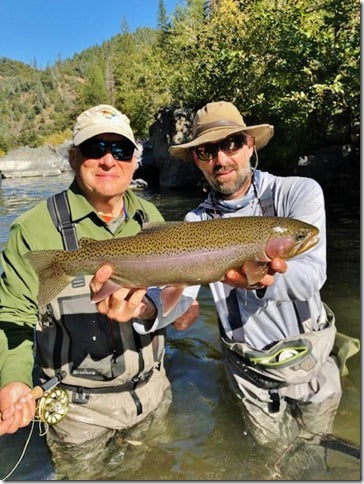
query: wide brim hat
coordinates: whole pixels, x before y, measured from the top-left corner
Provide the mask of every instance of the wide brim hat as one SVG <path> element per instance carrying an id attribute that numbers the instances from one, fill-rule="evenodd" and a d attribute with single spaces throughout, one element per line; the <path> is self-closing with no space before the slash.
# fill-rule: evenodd
<path id="1" fill-rule="evenodd" d="M 129 118 L 111 105 L 101 104 L 85 111 L 79 115 L 73 129 L 73 145 L 78 146 L 85 141 L 97 135 L 107 133 L 119 134 L 131 141 L 136 148 L 138 148 L 134 136 L 133 132 L 130 126 L 130 122 Z"/>
<path id="2" fill-rule="evenodd" d="M 222 140 L 229 136 L 244 132 L 248 133 L 254 137 L 256 149 L 260 150 L 267 144 L 272 137 L 274 132 L 274 127 L 269 124 L 263 124 L 247 126 L 242 116 L 236 107 L 232 103 L 223 101 L 209 103 L 198 111 L 194 118 L 192 128 L 192 139 L 188 142 L 183 144 L 170 146 L 169 151 L 172 156 L 182 160 L 189 161 L 193 159 L 191 151 L 193 147 L 207 143 L 214 143 Z"/>

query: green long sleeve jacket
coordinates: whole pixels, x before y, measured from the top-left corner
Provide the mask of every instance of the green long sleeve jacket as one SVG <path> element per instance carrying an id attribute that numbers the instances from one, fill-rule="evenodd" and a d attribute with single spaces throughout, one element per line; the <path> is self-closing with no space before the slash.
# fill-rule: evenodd
<path id="1" fill-rule="evenodd" d="M 4 331 L 7 338 L 8 350 L 4 351 L 5 356 L 1 370 L 1 385 L 14 381 L 20 381 L 32 386 L 32 371 L 34 363 L 34 330 L 38 317 L 37 295 L 38 291 L 38 278 L 30 265 L 23 256 L 29 250 L 63 249 L 61 234 L 53 224 L 45 200 L 38 204 L 18 217 L 11 225 L 9 239 L 6 247 L 1 256 L 1 263 L 3 271 L 0 280 L 0 330 Z M 156 222 L 163 221 L 163 217 L 153 204 L 135 195 L 131 190 L 127 190 L 124 195 L 124 202 L 126 217 L 113 233 L 106 223 L 98 217 L 94 209 L 81 193 L 75 180 L 67 191 L 70 207 L 72 220 L 75 225 L 78 239 L 85 237 L 101 240 L 134 235 L 140 231 L 140 224 L 133 218 L 138 210 L 142 209 L 147 215 L 150 222 Z"/>

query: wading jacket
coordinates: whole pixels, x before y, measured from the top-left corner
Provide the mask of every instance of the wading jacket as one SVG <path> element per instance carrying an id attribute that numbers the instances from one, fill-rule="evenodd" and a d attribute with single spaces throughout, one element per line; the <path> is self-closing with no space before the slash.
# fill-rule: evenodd
<path id="1" fill-rule="evenodd" d="M 32 384 L 34 330 L 39 363 L 43 377 L 51 377 L 61 369 L 66 371 L 65 384 L 96 388 L 121 385 L 162 365 L 164 350 L 164 330 L 141 335 L 135 331 L 132 322 L 120 324 L 97 312 L 95 305 L 90 302 L 89 277 L 78 277 L 46 307 L 37 309 L 38 278 L 23 255 L 30 250 L 63 249 L 62 237 L 52 220 L 45 200 L 17 218 L 11 227 L 8 243 L 0 258 L 3 272 L 0 282 L 0 328 L 7 334 L 9 349 L 7 359 L 10 363 L 3 367 L 2 385 L 12 381 L 22 381 L 28 385 Z M 107 224 L 99 218 L 93 208 L 83 196 L 74 180 L 67 192 L 72 221 L 75 225 L 78 240 L 84 237 L 100 240 L 136 235 L 141 229 L 140 221 L 137 216 L 141 210 L 150 222 L 163 221 L 163 217 L 151 203 L 138 197 L 129 189 L 124 195 L 126 217 L 113 233 Z M 149 294 L 159 310 L 159 291 L 155 288 Z M 144 324 L 139 320 L 139 327 Z"/>

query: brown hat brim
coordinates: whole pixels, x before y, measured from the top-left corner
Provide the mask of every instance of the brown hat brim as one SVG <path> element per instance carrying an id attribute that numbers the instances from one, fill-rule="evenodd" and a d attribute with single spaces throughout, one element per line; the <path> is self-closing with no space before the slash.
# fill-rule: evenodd
<path id="1" fill-rule="evenodd" d="M 189 161 L 193 160 L 191 149 L 196 146 L 207 143 L 214 143 L 222 140 L 229 136 L 240 133 L 246 132 L 255 138 L 256 149 L 259 150 L 263 148 L 269 142 L 273 135 L 274 131 L 274 126 L 267 124 L 261 124 L 261 125 L 241 127 L 237 127 L 217 126 L 204 132 L 199 136 L 188 142 L 183 144 L 170 146 L 169 151 L 172 156 L 185 161 Z"/>

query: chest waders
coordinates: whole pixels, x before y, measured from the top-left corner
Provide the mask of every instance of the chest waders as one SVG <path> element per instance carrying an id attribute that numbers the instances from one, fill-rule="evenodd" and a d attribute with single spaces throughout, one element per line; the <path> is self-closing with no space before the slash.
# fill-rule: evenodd
<path id="1" fill-rule="evenodd" d="M 308 303 L 304 301 L 294 300 L 292 302 L 297 319 L 296 323 L 299 329 L 299 335 L 283 339 L 272 345 L 269 349 L 259 350 L 245 343 L 234 341 L 227 337 L 219 319 L 219 326 L 223 350 L 229 364 L 241 377 L 257 387 L 268 391 L 271 400 L 268 406 L 269 413 L 277 413 L 280 408 L 280 398 L 279 390 L 283 387 L 308 382 L 318 374 L 332 351 L 336 331 L 334 314 L 325 303 L 323 313 L 318 323 L 320 330 L 314 332 Z M 260 210 L 263 216 L 278 216 L 275 210 L 272 190 L 269 186 L 259 198 L 253 175 L 253 186 Z M 227 304 L 231 322 L 233 328 L 235 319 L 240 317 L 240 313 L 236 290 L 232 289 Z M 293 415 L 300 411 L 295 400 L 287 397 L 286 400 Z M 206 218 L 217 218 L 222 216 L 214 208 L 210 211 L 205 209 Z M 265 289 L 256 290 L 258 298 L 264 295 Z"/>
<path id="2" fill-rule="evenodd" d="M 143 406 L 135 391 L 136 387 L 148 382 L 154 371 L 160 371 L 164 354 L 165 331 L 161 330 L 145 335 L 140 335 L 134 331 L 131 323 L 121 324 L 99 313 L 90 299 L 89 284 L 91 277 L 82 275 L 74 278 L 70 285 L 45 307 L 41 309 L 40 319 L 36 329 L 36 340 L 39 363 L 44 377 L 49 378 L 64 371 L 66 375 L 59 385 L 72 393 L 72 403 L 87 404 L 90 394 L 129 392 L 135 404 L 137 415 L 143 414 Z M 49 198 L 47 204 L 53 223 L 62 235 L 63 245 L 66 250 L 77 250 L 78 244 L 75 225 L 72 221 L 66 190 Z M 133 217 L 140 226 L 149 219 L 142 206 Z"/>

